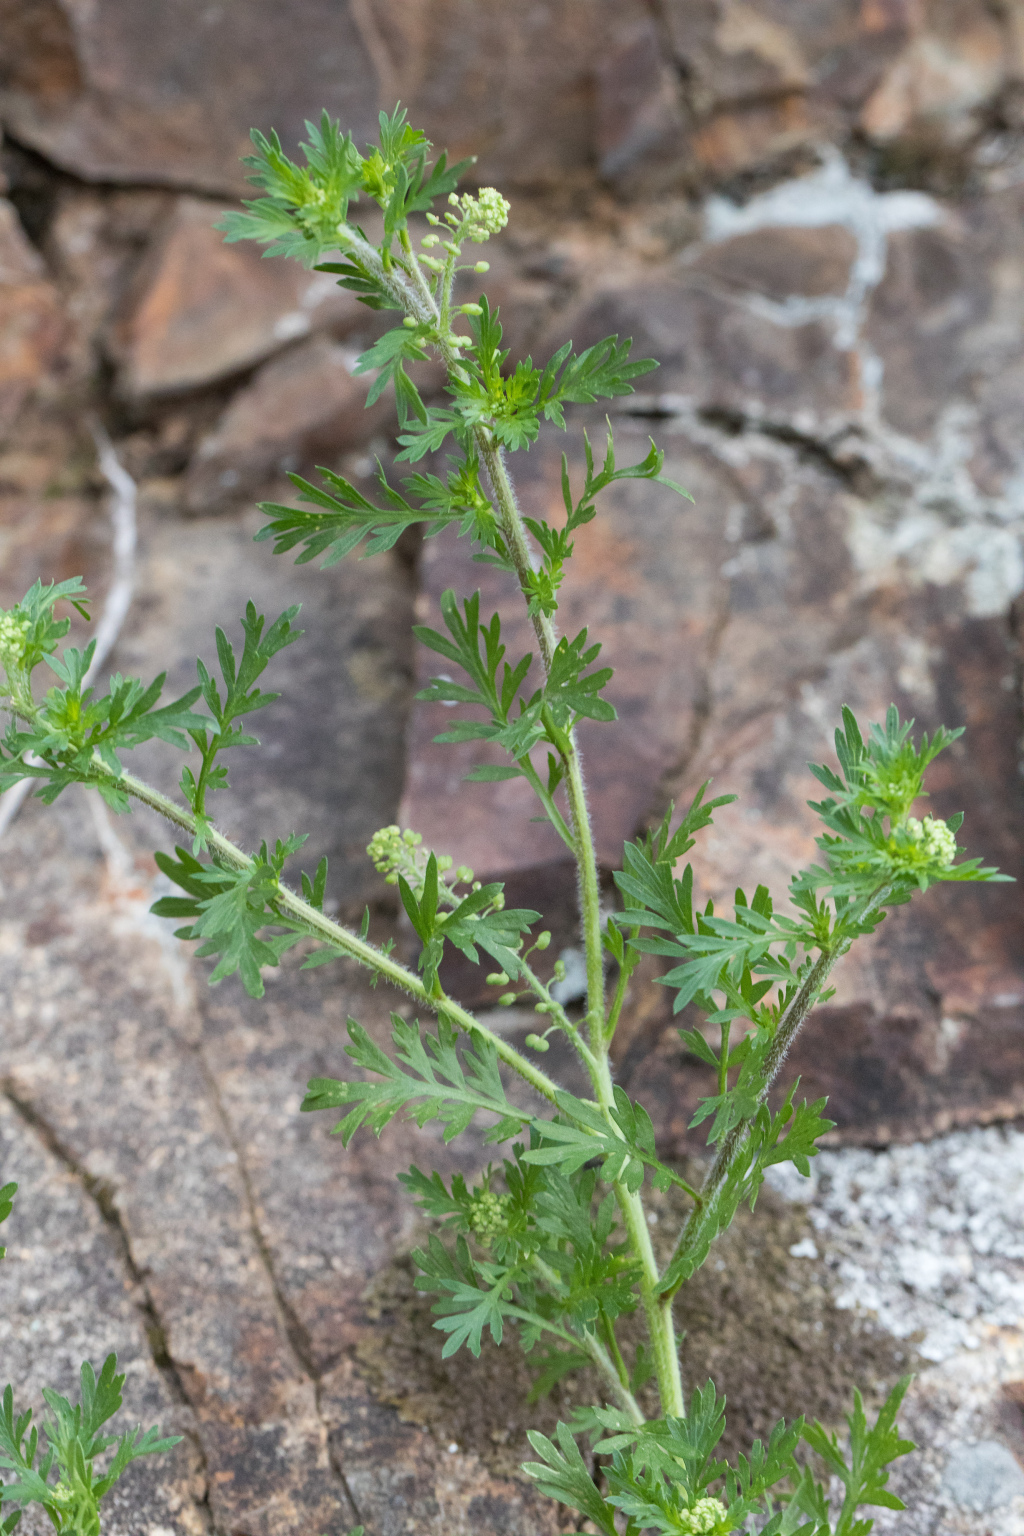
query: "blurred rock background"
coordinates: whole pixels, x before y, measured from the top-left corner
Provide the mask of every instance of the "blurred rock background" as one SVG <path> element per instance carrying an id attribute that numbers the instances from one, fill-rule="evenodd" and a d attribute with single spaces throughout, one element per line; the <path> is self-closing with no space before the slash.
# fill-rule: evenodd
<path id="1" fill-rule="evenodd" d="M 383 924 L 393 911 L 363 852 L 370 833 L 392 819 L 544 910 L 560 946 L 574 944 L 573 879 L 513 782 L 458 791 L 476 754 L 432 745 L 444 712 L 409 707 L 431 665 L 408 641 L 409 620 L 432 622 L 441 591 L 478 586 L 525 637 L 514 602 L 453 538 L 327 571 L 293 567 L 253 543 L 256 501 L 291 495 L 284 473 L 323 463 L 370 487 L 394 452 L 388 402 L 364 410 L 365 381 L 351 374 L 380 322 L 323 275 L 223 244 L 212 222 L 246 190 L 239 161 L 251 126 L 275 127 L 293 152 L 306 118 L 326 110 L 370 137 L 380 108 L 400 100 L 439 148 L 478 157 L 472 176 L 513 203 L 509 230 L 483 252 L 515 357 L 618 332 L 662 362 L 611 423 L 623 460 L 654 436 L 693 504 L 646 485 L 616 490 L 577 541 L 563 624 L 589 623 L 615 670 L 617 725 L 584 732 L 602 858 L 709 777 L 740 793 L 697 852 L 703 894 L 728 898 L 740 879 L 779 886 L 814 849 L 807 759 L 826 757 L 841 704 L 877 719 L 891 700 L 922 729 L 965 724 L 968 735 L 933 770 L 931 810 L 965 812 L 970 851 L 1020 877 L 1022 826 L 1024 9 L 1017 0 L 0 0 L 0 604 L 9 604 L 39 575 L 84 575 L 100 601 L 113 579 L 107 492 L 89 422 L 100 420 L 138 487 L 139 548 L 133 599 L 110 665 L 188 686 L 216 623 L 302 601 L 306 635 L 273 676 L 283 700 L 260 719 L 264 749 L 234 763 L 223 825 L 242 840 L 310 832 L 313 860 L 327 852 L 330 900 Z M 346 1010 L 386 1030 L 386 1002 L 352 975 L 289 970 L 253 1005 L 232 984 L 208 995 L 198 970 L 145 912 L 164 830 L 140 816 L 115 827 L 70 793 L 54 813 L 30 803 L 0 845 L 4 900 L 0 1172 L 24 1185 L 9 1243 L 0 1370 L 35 1392 L 115 1344 L 129 1365 L 132 1411 L 175 1419 L 187 1434 L 175 1461 L 144 1471 L 115 1508 L 110 1529 L 505 1532 L 559 1528 L 519 1482 L 492 1360 L 480 1400 L 500 1405 L 476 1442 L 447 1419 L 442 1367 L 431 1355 L 418 1407 L 400 1420 L 367 1364 L 366 1339 L 402 1315 L 365 1298 L 412 1242 L 414 1222 L 391 1177 L 416 1154 L 406 1130 L 347 1154 L 294 1113 L 308 1075 L 338 1070 Z M 795 1054 L 805 1089 L 831 1095 L 836 1159 L 875 1155 L 843 1150 L 929 1141 L 933 1177 L 1024 1112 L 1024 937 L 1020 886 L 935 891 L 890 921 L 841 976 Z M 1024 1457 L 1023 1245 L 953 1193 L 945 1258 L 898 1273 L 912 1302 L 902 1336 L 897 1315 L 828 1258 L 838 1196 L 821 1208 L 818 1343 L 792 1332 L 774 1382 L 818 1380 L 842 1312 L 908 1340 L 930 1361 L 914 1408 L 930 1437 L 959 1412 L 956 1447 L 926 1463 L 908 1533 L 1024 1529 L 1013 1475 L 984 1446 Z M 638 975 L 620 1040 L 619 1077 L 652 1109 L 666 1153 L 691 1156 L 688 1119 L 705 1079 L 683 1055 L 654 970 Z M 604 413 L 582 413 L 522 458 L 522 500 L 533 510 L 559 505 L 559 453 L 582 466 L 579 426 L 600 438 Z M 787 1387 L 761 1401 L 765 1369 L 751 1339 L 711 1368 L 758 1433 L 791 1405 Z M 932 1349 L 913 1297 L 979 1320 Z M 967 1287 L 964 1265 L 1006 1274 L 1000 1305 Z M 1020 1211 L 1021 1174 L 986 1174 L 994 1201 Z M 928 1211 L 902 1209 L 907 1247 L 926 1246 Z M 139 768 L 170 789 L 179 766 L 150 753 Z M 999 1486 L 999 1501 L 972 1505 L 971 1486 Z"/>

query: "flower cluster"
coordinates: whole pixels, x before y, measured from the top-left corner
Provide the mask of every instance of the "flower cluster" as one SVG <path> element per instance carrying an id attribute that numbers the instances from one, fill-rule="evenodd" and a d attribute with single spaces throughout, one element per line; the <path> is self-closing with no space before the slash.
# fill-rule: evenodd
<path id="1" fill-rule="evenodd" d="M 500 1196 L 487 1189 L 474 1196 L 470 1209 L 469 1223 L 472 1230 L 482 1245 L 488 1246 L 494 1238 L 504 1232 L 507 1226 L 507 1213 L 510 1202 L 509 1196 Z"/>
<path id="2" fill-rule="evenodd" d="M 688 1510 L 681 1514 L 678 1527 L 681 1536 L 717 1536 L 728 1529 L 726 1508 L 719 1500 L 712 1498 L 702 1498 Z"/>
<path id="3" fill-rule="evenodd" d="M 19 664 L 24 658 L 29 627 L 29 621 L 15 609 L 9 612 L 0 612 L 0 665 Z"/>
<path id="4" fill-rule="evenodd" d="M 397 885 L 401 875 L 418 896 L 422 894 L 424 874 L 429 858 L 429 850 L 422 848 L 423 836 L 409 829 L 404 830 L 393 824 L 376 832 L 367 847 L 367 852 L 378 872 L 384 875 L 386 883 Z M 454 871 L 454 883 L 473 884 L 475 872 L 467 866 L 461 865 Z M 438 874 L 443 876 L 452 869 L 453 859 L 447 855 L 438 855 L 437 860 Z"/>
<path id="5" fill-rule="evenodd" d="M 956 837 L 944 820 L 926 816 L 923 821 L 910 817 L 906 823 L 906 832 L 912 841 L 928 859 L 946 867 L 952 863 L 957 851 Z"/>
<path id="6" fill-rule="evenodd" d="M 448 203 L 462 212 L 460 236 L 476 243 L 482 243 L 488 240 L 492 234 L 497 235 L 507 224 L 510 210 L 510 203 L 493 187 L 483 187 L 477 196 L 467 194 L 460 197 L 453 193 L 449 196 Z"/>

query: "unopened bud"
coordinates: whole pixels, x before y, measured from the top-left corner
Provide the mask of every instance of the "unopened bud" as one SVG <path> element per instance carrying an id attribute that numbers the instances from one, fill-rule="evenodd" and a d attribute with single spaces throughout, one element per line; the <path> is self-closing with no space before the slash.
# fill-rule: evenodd
<path id="1" fill-rule="evenodd" d="M 516 994 L 513 992 L 508 992 L 498 998 L 498 1005 L 504 1007 L 511 1006 L 516 1000 Z"/>
<path id="2" fill-rule="evenodd" d="M 535 948 L 540 951 L 546 950 L 549 946 L 551 941 L 551 935 L 550 931 L 543 931 L 538 937 L 535 942 Z"/>
<path id="3" fill-rule="evenodd" d="M 490 265 L 487 261 L 480 261 L 475 264 L 473 269 L 475 273 L 480 274 L 486 273 L 489 269 Z"/>
<path id="4" fill-rule="evenodd" d="M 430 234 L 421 238 L 421 245 L 426 248 L 431 248 L 438 244 L 440 236 L 434 234 Z"/>
<path id="5" fill-rule="evenodd" d="M 536 1051 L 543 1053 L 548 1051 L 550 1047 L 549 1042 L 542 1037 L 534 1033 L 530 1033 L 525 1038 L 525 1044 L 530 1048 Z"/>
<path id="6" fill-rule="evenodd" d="M 508 985 L 509 977 L 504 971 L 488 974 L 486 980 L 487 985 L 502 986 Z"/>
<path id="7" fill-rule="evenodd" d="M 466 303 L 459 307 L 461 313 L 468 315 L 477 316 L 483 313 L 482 307 L 476 303 Z"/>
<path id="8" fill-rule="evenodd" d="M 411 316 L 406 316 L 403 320 L 404 327 L 411 329 L 416 329 L 418 325 L 417 320 Z"/>

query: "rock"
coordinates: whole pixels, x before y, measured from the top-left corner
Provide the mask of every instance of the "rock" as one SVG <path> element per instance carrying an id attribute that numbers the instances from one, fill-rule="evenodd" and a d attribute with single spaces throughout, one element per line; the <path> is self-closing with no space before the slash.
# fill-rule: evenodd
<path id="1" fill-rule="evenodd" d="M 981 1513 L 1003 1507 L 1024 1496 L 1024 1470 L 1010 1451 L 998 1441 L 985 1440 L 972 1444 L 959 1443 L 951 1447 L 943 1482 L 943 1489 L 958 1506 Z"/>
<path id="2" fill-rule="evenodd" d="M 285 17 L 266 0 L 258 7 L 229 4 L 195 19 L 170 20 L 154 40 L 147 7 L 138 0 L 126 7 L 108 0 L 70 22 L 59 0 L 41 0 L 27 16 L 16 11 L 0 93 L 0 111 L 17 139 L 78 176 L 94 181 L 137 182 L 219 194 L 245 190 L 239 157 L 249 152 L 250 127 L 275 128 L 290 149 L 304 136 L 304 122 L 326 108 L 363 144 L 375 134 L 377 111 L 401 100 L 434 141 L 457 155 L 481 154 L 479 173 L 484 180 L 554 187 L 566 177 L 590 179 L 594 142 L 592 95 L 595 70 L 608 45 L 647 20 L 640 0 L 599 0 L 568 0 L 526 13 L 454 6 L 447 0 L 419 0 L 396 10 L 375 2 L 340 12 L 326 0 L 305 0 Z"/>
<path id="3" fill-rule="evenodd" d="M 368 377 L 354 378 L 351 371 L 357 354 L 322 336 L 290 349 L 261 368 L 249 385 L 238 391 L 213 431 L 200 441 L 187 475 L 186 494 L 189 511 L 207 513 L 242 500 L 248 501 L 284 469 L 310 471 L 316 456 L 334 457 L 367 441 L 377 429 L 391 425 L 395 407 L 390 393 L 368 412 L 365 406 Z"/>
<path id="4" fill-rule="evenodd" d="M 109 347 L 120 369 L 121 389 L 132 399 L 186 392 L 247 369 L 297 339 L 326 326 L 343 333 L 367 313 L 329 274 L 307 272 L 292 261 L 264 261 L 258 248 L 247 243 L 227 245 L 213 225 L 222 210 L 221 205 L 188 196 L 178 199 L 138 278 L 136 295 L 113 329 Z"/>
<path id="5" fill-rule="evenodd" d="M 244 187 L 239 157 L 249 152 L 249 127 L 275 125 L 288 145 L 302 137 L 304 120 L 326 108 L 343 116 L 362 141 L 375 131 L 379 88 L 372 55 L 358 21 L 326 0 L 309 0 L 285 13 L 269 4 L 260 12 L 236 3 L 168 19 L 155 35 L 146 0 L 108 1 L 71 18 L 58 0 L 44 0 L 28 9 L 17 6 L 0 109 L 16 138 L 86 180 L 166 185 L 222 193 Z"/>
<path id="6" fill-rule="evenodd" d="M 198 1450 L 196 1420 L 162 1358 L 159 1331 L 107 1200 L 109 1188 L 100 1180 L 87 1181 L 57 1137 L 48 1137 L 6 1079 L 0 1094 L 0 1177 L 19 1184 L 13 1213 L 4 1226 L 7 1257 L 0 1264 L 0 1301 L 2 1305 L 3 1383 L 14 1382 L 15 1414 L 30 1408 L 37 1424 L 46 1412 L 41 1390 L 48 1387 L 76 1400 L 81 1392 L 80 1365 L 88 1360 L 97 1372 L 112 1350 L 126 1379 L 123 1406 L 111 1427 L 116 1435 L 140 1423 L 185 1438 L 170 1454 L 146 1458 L 129 1469 L 103 1514 L 106 1528 L 119 1536 L 130 1528 L 122 1511 L 128 1504 L 136 1521 L 167 1528 L 178 1536 L 201 1536 L 204 1528 L 201 1505 L 207 1489 Z M 51 935 L 67 932 L 62 924 L 50 924 Z M 32 936 L 37 946 L 44 937 L 38 928 Z"/>
<path id="7" fill-rule="evenodd" d="M 728 288 L 762 295 L 779 303 L 796 296 L 812 298 L 846 293 L 858 244 L 851 231 L 838 223 L 815 228 L 775 227 L 738 235 L 705 248 L 693 263 L 693 269 Z"/>
<path id="8" fill-rule="evenodd" d="M 915 34 L 891 64 L 860 112 L 860 125 L 870 137 L 882 141 L 893 138 L 924 122 L 939 122 L 949 138 L 963 137 L 971 131 L 971 113 L 994 95 L 1005 78 L 1009 38 L 1006 25 L 967 0 L 949 0 L 926 16 L 920 12 Z"/>
<path id="9" fill-rule="evenodd" d="M 11 430 L 25 399 L 40 382 L 59 354 L 65 330 L 58 293 L 46 275 L 44 265 L 22 230 L 14 207 L 5 199 L 0 199 L 0 440 Z"/>
<path id="10" fill-rule="evenodd" d="M 304 637 L 273 659 L 260 686 L 282 697 L 250 722 L 263 747 L 237 750 L 226 760 L 232 789 L 211 804 L 212 816 L 246 847 L 293 832 L 310 835 L 311 870 L 324 853 L 330 861 L 328 896 L 359 919 L 365 901 L 379 898 L 383 888 L 364 851 L 373 832 L 394 820 L 403 774 L 402 743 L 408 696 L 410 593 L 407 572 L 394 554 L 363 564 L 351 560 L 324 572 L 273 556 L 270 545 L 252 543 L 263 517 L 255 513 L 191 520 L 185 526 L 162 515 L 143 524 L 135 600 L 116 653 L 117 666 L 132 675 L 149 677 L 167 669 L 169 698 L 195 685 L 195 657 L 215 663 L 214 629 L 220 624 L 237 648 L 241 638 L 239 620 L 251 598 L 270 623 L 283 609 L 299 603 Z M 173 794 L 181 769 L 176 753 L 142 748 L 136 753 L 137 771 Z M 182 544 L 187 545 L 187 583 L 179 577 Z"/>
<path id="11" fill-rule="evenodd" d="M 628 198 L 654 193 L 677 177 L 686 160 L 685 123 L 679 98 L 678 83 L 663 56 L 656 26 L 650 17 L 619 38 L 597 63 L 597 160 L 602 177 Z"/>

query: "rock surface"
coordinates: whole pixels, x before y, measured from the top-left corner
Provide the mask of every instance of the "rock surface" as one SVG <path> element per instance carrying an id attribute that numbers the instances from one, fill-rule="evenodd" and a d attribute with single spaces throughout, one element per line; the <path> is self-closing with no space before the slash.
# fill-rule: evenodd
<path id="1" fill-rule="evenodd" d="M 140 490 L 134 600 L 109 666 L 189 687 L 218 623 L 233 631 L 249 597 L 268 615 L 301 601 L 306 635 L 267 675 L 284 697 L 257 722 L 263 750 L 237 752 L 218 816 L 243 843 L 308 831 L 307 866 L 329 853 L 329 902 L 383 936 L 395 913 L 363 850 L 372 831 L 400 817 L 546 915 L 555 955 L 575 945 L 574 874 L 515 782 L 458 787 L 482 751 L 433 745 L 453 716 L 409 697 L 440 663 L 407 640 L 410 618 L 436 625 L 441 591 L 481 587 L 514 650 L 532 641 L 506 583 L 448 536 L 320 574 L 253 547 L 253 501 L 291 496 L 281 471 L 321 460 L 370 492 L 374 456 L 393 457 L 388 399 L 369 413 L 350 365 L 379 323 L 329 279 L 221 242 L 211 223 L 243 187 L 237 162 L 251 125 L 277 126 L 290 149 L 322 104 L 365 138 L 393 101 L 513 198 L 513 223 L 459 293 L 500 301 L 513 359 L 619 332 L 663 364 L 610 413 L 621 463 L 644 455 L 651 432 L 692 503 L 662 488 L 618 486 L 578 536 L 560 621 L 603 642 L 620 722 L 581 730 L 605 871 L 619 863 L 622 842 L 705 781 L 741 795 L 694 850 L 700 895 L 722 903 L 760 878 L 778 891 L 814 850 L 806 761 L 826 759 L 841 704 L 877 719 L 892 699 L 923 728 L 965 723 L 968 735 L 933 770 L 931 810 L 964 812 L 969 850 L 1023 878 L 1022 696 L 1024 32 L 1017 5 L 792 0 L 563 0 L 517 8 L 423 0 L 170 8 L 158 33 L 139 1 L 0 0 L 0 118 L 7 133 L 0 239 L 0 605 L 43 579 L 83 574 L 101 600 L 111 584 L 111 533 L 85 409 L 99 413 Z M 388 999 L 343 972 L 283 970 L 257 1005 L 230 983 L 214 994 L 147 910 L 162 830 L 142 814 L 115 827 L 69 793 L 51 813 L 31 804 L 0 846 L 5 896 L 0 944 L 0 1176 L 23 1183 L 0 1277 L 0 1354 L 24 1401 L 115 1347 L 128 1371 L 127 1413 L 186 1436 L 172 1459 L 135 1469 L 109 1519 L 112 1532 L 396 1532 L 556 1532 L 561 1518 L 511 1475 L 522 1454 L 522 1380 L 499 1353 L 469 1367 L 408 1336 L 408 1251 L 421 1235 L 393 1176 L 415 1158 L 470 1172 L 487 1160 L 474 1141 L 445 1150 L 402 1124 L 345 1152 L 297 1108 L 308 1075 L 337 1071 L 348 1010 L 384 1040 Z M 711 1371 L 731 1395 L 737 1436 L 760 1433 L 824 1382 L 818 1411 L 833 1419 L 855 1373 L 873 1393 L 924 1351 L 907 1421 L 925 1449 L 901 1481 L 914 1509 L 878 1526 L 908 1536 L 1021 1536 L 1015 1458 L 1024 1466 L 1019 1237 L 1008 1197 L 1020 1140 L 997 1125 L 1024 1114 L 1024 947 L 1019 886 L 932 891 L 850 956 L 792 1055 L 808 1097 L 827 1094 L 837 1127 L 800 1212 L 769 1200 L 691 1290 L 687 1372 Z M 705 1069 L 683 1055 L 654 960 L 636 973 L 616 1047 L 618 1078 L 652 1110 L 663 1149 L 686 1158 Z M 518 470 L 525 507 L 558 515 L 561 449 L 578 484 L 581 425 L 603 443 L 604 414 L 579 411 L 568 439 L 547 430 Z M 495 1000 L 470 967 L 445 965 L 447 983 L 480 1004 Z M 180 765 L 148 749 L 135 766 L 171 792 Z M 520 1042 L 534 1015 L 497 1009 L 488 1017 Z M 781 1284 L 791 1306 L 756 1310 Z"/>

